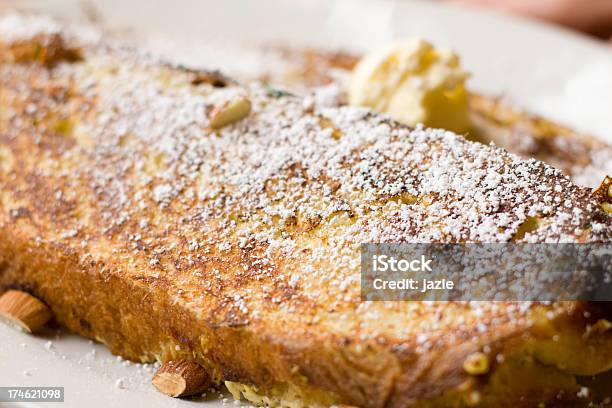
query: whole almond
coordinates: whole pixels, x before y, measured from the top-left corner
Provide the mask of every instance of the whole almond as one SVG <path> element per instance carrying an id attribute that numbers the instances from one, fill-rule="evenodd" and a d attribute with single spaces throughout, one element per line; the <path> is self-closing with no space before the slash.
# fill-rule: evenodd
<path id="1" fill-rule="evenodd" d="M 43 326 L 52 316 L 51 312 L 47 306 L 41 301 L 35 297 L 25 292 L 14 290 L 9 290 L 0 297 L 0 317 L 9 323 L 29 333 L 35 332 Z"/>
<path id="2" fill-rule="evenodd" d="M 173 360 L 162 364 L 155 374 L 152 380 L 153 385 L 160 391 L 165 394 L 174 397 L 182 397 L 202 393 L 212 385 L 210 377 L 204 368 L 195 362 L 184 360 Z"/>

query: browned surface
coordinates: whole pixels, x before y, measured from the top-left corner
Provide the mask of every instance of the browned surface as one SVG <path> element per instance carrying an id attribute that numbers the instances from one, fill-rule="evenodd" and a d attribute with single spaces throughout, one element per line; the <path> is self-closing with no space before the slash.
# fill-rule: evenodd
<path id="1" fill-rule="evenodd" d="M 550 164 L 558 168 L 573 178 L 579 184 L 596 184 L 605 177 L 605 171 L 611 167 L 607 161 L 612 160 L 612 146 L 605 143 L 589 135 L 583 134 L 539 116 L 512 107 L 501 100 L 478 94 L 472 94 L 470 100 L 471 115 L 474 126 L 472 133 L 469 137 L 489 143 L 493 143 L 523 157 L 532 157 Z"/>
<path id="2" fill-rule="evenodd" d="M 535 158 L 557 167 L 579 184 L 594 187 L 605 177 L 607 171 L 612 171 L 608 162 L 612 162 L 612 147 L 598 139 L 514 106 L 500 98 L 471 91 L 469 101 L 469 110 L 472 127 L 465 137 L 487 144 L 492 143 L 524 158 Z M 264 80 L 283 85 L 302 93 L 313 87 L 322 86 L 338 82 L 338 77 L 348 76 L 359 60 L 359 56 L 348 53 L 306 49 L 277 48 L 276 51 L 285 63 L 285 67 L 259 76 Z"/>
<path id="3" fill-rule="evenodd" d="M 263 394 L 278 395 L 291 383 L 306 405 L 342 403 L 365 407 L 402 407 L 410 405 L 460 406 L 478 389 L 485 406 L 529 406 L 554 398 L 559 392 L 571 401 L 578 389 L 573 376 L 594 374 L 612 367 L 611 333 L 606 331 L 582 338 L 587 326 L 609 315 L 596 304 L 566 303 L 520 309 L 515 305 L 486 303 L 476 309 L 467 304 L 360 303 L 358 287 L 339 285 L 355 271 L 337 267 L 335 255 L 351 254 L 361 238 L 347 238 L 352 230 L 321 215 L 288 217 L 282 225 L 249 225 L 263 210 L 253 198 L 273 197 L 274 204 L 292 202 L 273 193 L 308 195 L 307 204 L 324 199 L 360 206 L 366 199 L 352 197 L 340 188 L 358 177 L 330 171 L 328 176 L 305 177 L 310 162 L 306 157 L 263 180 L 263 190 L 242 190 L 214 172 L 224 167 L 211 167 L 203 176 L 207 192 L 220 186 L 222 197 L 196 199 L 185 192 L 195 183 L 177 169 L 172 182 L 186 184 L 171 200 L 155 193 L 165 180 L 159 167 L 136 166 L 146 161 L 153 143 L 106 134 L 110 139 L 79 135 L 76 124 L 101 126 L 103 84 L 119 83 L 119 92 L 129 86 L 133 75 L 152 72 L 149 82 L 165 84 L 150 105 L 170 91 L 168 76 L 186 90 L 186 103 L 195 93 L 206 92 L 206 108 L 215 105 L 219 90 L 207 84 L 193 85 L 193 73 L 158 65 L 96 47 L 83 55 L 85 61 L 49 67 L 28 61 L 17 64 L 0 53 L 0 199 L 0 290 L 12 288 L 28 291 L 48 304 L 59 322 L 79 334 L 105 343 L 112 352 L 137 361 L 185 359 L 199 363 L 218 380 L 234 381 L 256 386 Z M 512 237 L 521 222 L 515 208 L 525 204 L 539 206 L 547 193 L 560 199 L 546 216 L 551 222 L 532 235 L 535 240 L 610 241 L 612 224 L 588 189 L 575 186 L 557 172 L 537 162 L 521 162 L 503 152 L 427 131 L 424 163 L 434 166 L 432 155 L 451 146 L 456 154 L 474 153 L 506 165 L 509 179 L 525 183 L 520 189 L 512 186 L 500 210 L 516 221 L 497 238 Z M 220 144 L 220 149 L 202 157 L 203 167 L 219 154 L 229 161 L 241 151 L 224 141 L 247 142 L 263 152 L 281 142 L 316 148 L 321 161 L 328 146 L 319 147 L 316 135 L 301 144 L 280 137 L 281 130 L 268 126 L 279 122 L 287 127 L 302 117 L 321 119 L 312 112 L 297 110 L 300 100 L 276 98 L 252 90 L 255 103 L 250 117 L 222 132 L 212 133 L 202 121 L 194 138 Z M 399 228 L 386 238 L 398 236 L 405 241 L 440 228 L 437 222 L 421 222 L 404 229 L 398 213 L 379 212 L 368 200 L 365 213 L 337 210 L 333 213 L 362 223 L 362 233 L 389 226 Z M 462 370 L 466 356 L 485 349 L 494 358 L 499 354 L 511 361 L 519 351 L 529 362 L 508 374 L 515 383 L 501 388 L 493 375 L 473 379 Z M 394 136 L 380 149 L 389 154 L 387 165 L 364 161 L 365 145 L 347 155 L 345 167 L 352 171 L 361 163 L 382 171 L 387 182 L 404 166 L 418 165 L 383 149 L 404 145 Z M 436 217 L 430 203 L 441 202 L 458 217 L 475 202 L 454 192 L 419 196 L 410 209 L 415 215 Z M 111 122 L 148 118 L 160 127 L 173 116 L 151 119 L 145 113 L 124 116 L 110 108 Z M 253 173 L 276 158 L 264 155 L 260 163 L 235 162 L 245 173 Z M 551 356 L 545 352 L 555 347 L 551 339 L 558 332 L 570 346 Z M 452 242 L 454 234 L 467 234 L 479 224 L 466 224 L 464 230 L 440 235 L 439 241 Z M 96 98 L 74 77 L 81 74 L 93 82 Z M 351 128 L 342 123 L 330 123 L 345 138 L 353 137 Z M 237 230 L 251 226 L 248 245 L 241 245 Z M 362 126 L 382 125 L 374 115 L 356 120 Z M 378 201 L 385 198 L 383 191 L 365 184 L 352 192 L 379 191 Z M 535 366 L 538 381 L 520 381 Z M 196 217 L 212 199 L 211 216 Z M 296 246 L 273 246 L 280 235 Z M 114 71 L 129 64 L 126 79 Z M 384 122 L 392 133 L 407 129 Z M 503 373 L 502 364 L 494 363 L 490 371 Z M 191 140 L 189 135 L 176 139 L 177 145 Z M 575 210 L 578 214 L 575 221 L 564 218 Z M 315 258 L 314 250 L 324 250 L 325 257 Z M 314 132 L 327 136 L 323 125 Z M 419 135 L 399 133 L 410 139 Z M 466 207 L 452 207 L 457 201 Z"/>

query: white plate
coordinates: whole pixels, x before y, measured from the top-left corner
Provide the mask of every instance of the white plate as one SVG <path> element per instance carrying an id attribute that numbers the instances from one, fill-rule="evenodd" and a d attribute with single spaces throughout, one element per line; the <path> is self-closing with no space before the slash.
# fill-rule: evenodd
<path id="1" fill-rule="evenodd" d="M 520 104 L 574 126 L 589 131 L 612 142 L 612 50 L 588 38 L 536 23 L 500 15 L 448 7 L 435 3 L 352 0 L 265 0 L 191 0 L 153 1 L 93 0 L 105 22 L 115 28 L 130 28 L 180 37 L 196 35 L 212 41 L 228 41 L 281 42 L 322 47 L 341 47 L 363 52 L 395 38 L 417 35 L 457 49 L 462 56 L 466 67 L 473 73 L 472 87 L 492 93 L 504 94 Z M 151 368 L 119 362 L 102 347 L 65 333 L 55 337 L 28 337 L 0 325 L 0 386 L 65 386 L 65 404 L 38 404 L 42 407 L 58 405 L 70 407 L 104 408 L 109 407 L 220 407 L 224 405 L 215 395 L 211 401 L 199 403 L 169 399 L 156 392 L 150 384 Z M 39 0 L 29 2 L 32 7 L 71 17 L 82 15 L 81 0 Z M 44 347 L 51 340 L 54 347 Z M 119 379 L 123 387 L 116 386 Z"/>
<path id="2" fill-rule="evenodd" d="M 60 406 L 64 407 L 113 408 L 117 407 L 170 408 L 199 407 L 213 408 L 223 406 L 223 398 L 232 403 L 231 397 L 225 395 L 221 397 L 217 391 L 195 401 L 188 401 L 172 399 L 156 391 L 151 384 L 150 380 L 155 369 L 153 365 L 134 364 L 111 355 L 105 347 L 64 331 L 50 331 L 44 335 L 30 336 L 0 324 L 0 386 L 10 387 L 17 386 L 30 387 L 41 386 L 64 387 L 65 403 L 0 403 L 0 407 L 24 407 L 31 408 Z"/>

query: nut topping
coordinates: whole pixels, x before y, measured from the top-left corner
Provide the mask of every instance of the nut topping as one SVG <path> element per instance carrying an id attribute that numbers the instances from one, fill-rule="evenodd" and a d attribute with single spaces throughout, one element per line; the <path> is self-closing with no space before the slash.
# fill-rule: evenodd
<path id="1" fill-rule="evenodd" d="M 185 360 L 173 360 L 165 363 L 158 369 L 152 380 L 153 385 L 161 392 L 172 397 L 182 397 L 197 394 L 203 392 L 211 386 L 212 382 L 210 377 L 204 368 L 197 363 Z"/>
<path id="2" fill-rule="evenodd" d="M 0 297 L 0 318 L 17 327 L 29 333 L 35 332 L 43 326 L 52 316 L 51 312 L 47 306 L 38 299 L 25 292 L 14 290 L 9 290 Z"/>
<path id="3" fill-rule="evenodd" d="M 212 110 L 210 114 L 210 126 L 214 129 L 218 129 L 238 121 L 249 115 L 251 108 L 251 101 L 246 97 L 243 96 L 239 97 L 233 98 Z"/>

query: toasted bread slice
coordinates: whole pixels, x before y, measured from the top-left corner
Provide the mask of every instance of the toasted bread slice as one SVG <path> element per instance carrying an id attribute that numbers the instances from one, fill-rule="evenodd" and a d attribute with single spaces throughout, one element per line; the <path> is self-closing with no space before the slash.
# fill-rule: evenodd
<path id="1" fill-rule="evenodd" d="M 607 174 L 612 173 L 612 146 L 594 137 L 579 132 L 539 116 L 513 106 L 501 99 L 477 92 L 470 92 L 469 97 L 469 116 L 472 127 L 465 136 L 470 139 L 487 144 L 492 143 L 525 158 L 536 158 L 560 169 L 578 184 L 596 188 Z M 209 61 L 206 53 L 201 58 L 184 58 L 179 48 L 172 51 L 175 59 L 184 60 L 195 66 L 207 62 L 220 66 L 227 65 L 244 79 L 258 79 L 290 89 L 295 93 L 305 95 L 331 85 L 336 88 L 337 95 L 326 95 L 327 102 L 343 105 L 347 104 L 344 89 L 353 68 L 360 58 L 356 55 L 344 52 L 331 52 L 314 49 L 299 49 L 271 47 L 260 50 L 261 57 L 272 61 L 272 66 L 262 64 L 251 70 L 240 70 L 237 63 Z M 324 89 L 320 93 L 330 94 L 329 90 Z M 162 48 L 161 53 L 172 53 Z M 236 60 L 241 53 L 236 51 Z"/>
<path id="2" fill-rule="evenodd" d="M 77 333 L 106 344 L 112 352 L 139 362 L 185 359 L 201 363 L 217 382 L 226 382 L 231 391 L 258 404 L 298 407 L 346 404 L 364 407 L 445 406 L 529 406 L 550 400 L 578 398 L 577 375 L 593 375 L 612 368 L 612 330 L 608 330 L 610 310 L 605 304 L 564 302 L 546 304 L 511 302 L 360 302 L 358 253 L 363 242 L 504 242 L 516 239 L 522 225 L 537 217 L 539 228 L 522 233 L 521 240 L 535 242 L 611 242 L 612 220 L 591 190 L 574 184 L 558 170 L 536 160 L 524 160 L 501 149 L 474 143 L 444 130 L 410 129 L 358 107 L 327 108 L 254 84 L 243 88 L 199 72 L 177 68 L 134 51 L 102 43 L 80 44 L 76 35 L 22 18 L 17 35 L 9 35 L 12 25 L 0 23 L 0 290 L 15 288 L 30 292 L 48 304 L 59 322 Z M 49 35 L 60 35 L 62 50 L 48 51 Z M 17 60 L 14 55 L 23 45 L 38 51 Z M 487 360 L 487 371 L 471 369 L 475 357 Z M 40 55 L 71 55 L 41 64 Z"/>

